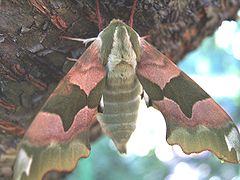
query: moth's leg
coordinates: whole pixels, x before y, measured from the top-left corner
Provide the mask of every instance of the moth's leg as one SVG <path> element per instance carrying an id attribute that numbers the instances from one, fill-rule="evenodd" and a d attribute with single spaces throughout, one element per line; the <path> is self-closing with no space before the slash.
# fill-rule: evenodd
<path id="1" fill-rule="evenodd" d="M 90 42 L 91 42 L 97 39 L 97 37 L 84 39 L 80 38 L 75 38 L 66 36 L 62 36 L 62 38 L 75 41 L 84 42 L 82 43 L 86 45 L 85 46 Z"/>
<path id="2" fill-rule="evenodd" d="M 98 109 L 98 111 L 99 113 L 103 113 L 104 108 L 103 97 L 102 97 L 99 104 Z"/>
<path id="3" fill-rule="evenodd" d="M 69 61 L 73 61 L 74 62 L 78 61 L 78 59 L 74 58 L 67 57 L 65 58 Z"/>
<path id="4" fill-rule="evenodd" d="M 141 98 L 142 100 L 143 98 L 147 107 L 153 106 L 152 105 L 152 101 L 145 91 L 143 91 Z"/>
<path id="5" fill-rule="evenodd" d="M 96 38 L 97 37 L 85 39 L 80 38 L 76 38 L 65 36 L 60 37 L 66 39 L 70 40 L 83 42 L 83 43 L 86 47 L 88 43 L 95 40 Z M 69 61 L 73 61 L 74 62 L 78 61 L 78 59 L 67 57 L 66 59 Z"/>
<path id="6" fill-rule="evenodd" d="M 151 35 L 147 35 L 140 37 L 143 39 L 147 39 L 151 37 Z"/>

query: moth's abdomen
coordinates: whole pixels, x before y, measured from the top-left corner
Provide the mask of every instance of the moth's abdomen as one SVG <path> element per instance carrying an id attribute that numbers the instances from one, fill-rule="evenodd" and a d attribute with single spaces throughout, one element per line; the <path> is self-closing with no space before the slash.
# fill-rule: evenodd
<path id="1" fill-rule="evenodd" d="M 141 86 L 138 80 L 135 75 L 133 75 L 127 78 L 115 77 L 107 79 L 105 88 L 103 91 L 103 95 L 104 109 L 103 114 L 98 114 L 98 119 L 100 122 L 104 131 L 114 142 L 120 152 L 126 152 L 126 144 L 130 137 L 136 126 L 136 122 L 140 100 Z"/>

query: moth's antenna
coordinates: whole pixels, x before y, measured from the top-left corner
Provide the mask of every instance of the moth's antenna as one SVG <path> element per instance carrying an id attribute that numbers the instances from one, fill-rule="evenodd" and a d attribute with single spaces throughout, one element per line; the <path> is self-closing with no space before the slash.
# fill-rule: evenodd
<path id="1" fill-rule="evenodd" d="M 132 9 L 130 18 L 129 23 L 130 27 L 134 26 L 133 25 L 133 19 L 136 7 L 137 3 L 137 0 L 134 0 Z"/>
<path id="2" fill-rule="evenodd" d="M 96 7 L 98 22 L 98 28 L 100 32 L 102 29 L 102 18 L 100 13 L 99 0 L 96 0 Z"/>

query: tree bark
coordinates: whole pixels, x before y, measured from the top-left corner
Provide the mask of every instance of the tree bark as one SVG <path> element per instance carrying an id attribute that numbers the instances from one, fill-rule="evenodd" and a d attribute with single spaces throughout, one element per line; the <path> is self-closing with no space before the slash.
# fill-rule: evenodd
<path id="1" fill-rule="evenodd" d="M 11 176 L 12 172 L 11 168 L 15 158 L 16 152 L 16 146 L 36 113 L 57 84 L 69 70 L 74 63 L 66 60 L 66 57 L 76 58 L 80 56 L 86 48 L 80 43 L 66 40 L 59 38 L 62 36 L 72 36 L 84 38 L 96 37 L 98 34 L 98 24 L 95 5 L 95 0 L 74 0 L 70 1 L 54 0 L 0 0 L 0 93 L 0 176 L 6 179 Z M 154 45 L 162 52 L 169 57 L 176 63 L 190 51 L 199 46 L 203 39 L 214 32 L 219 26 L 223 20 L 234 20 L 240 5 L 240 0 L 199 0 L 195 1 L 187 0 L 139 0 L 137 6 L 134 17 L 133 28 L 142 36 L 149 36 L 148 41 Z M 107 25 L 111 19 L 116 18 L 128 22 L 131 12 L 133 1 L 125 0 L 104 0 L 100 2 L 100 9 L 103 20 L 103 26 Z M 101 132 L 99 127 L 94 126 L 91 139 L 95 139 L 99 137 Z"/>

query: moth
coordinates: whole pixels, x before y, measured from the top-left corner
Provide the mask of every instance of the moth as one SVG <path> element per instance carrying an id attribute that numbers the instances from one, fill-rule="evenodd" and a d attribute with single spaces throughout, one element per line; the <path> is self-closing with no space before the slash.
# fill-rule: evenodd
<path id="1" fill-rule="evenodd" d="M 240 163 L 240 136 L 237 128 L 227 113 L 199 86 L 183 72 L 169 59 L 150 44 L 133 29 L 120 20 L 114 19 L 98 36 L 87 49 L 64 78 L 60 82 L 34 119 L 20 145 L 14 168 L 14 179 L 20 180 L 41 179 L 49 170 L 72 171 L 79 159 L 88 157 L 90 152 L 89 135 L 89 128 L 97 119 L 103 130 L 113 141 L 120 153 L 126 153 L 126 144 L 135 129 L 139 103 L 143 91 L 149 97 L 147 103 L 161 112 L 166 120 L 167 130 L 166 139 L 170 145 L 179 144 L 186 154 L 208 150 L 212 152 L 221 160 L 233 163 Z M 103 112 L 98 112 L 101 99 L 103 99 Z"/>

